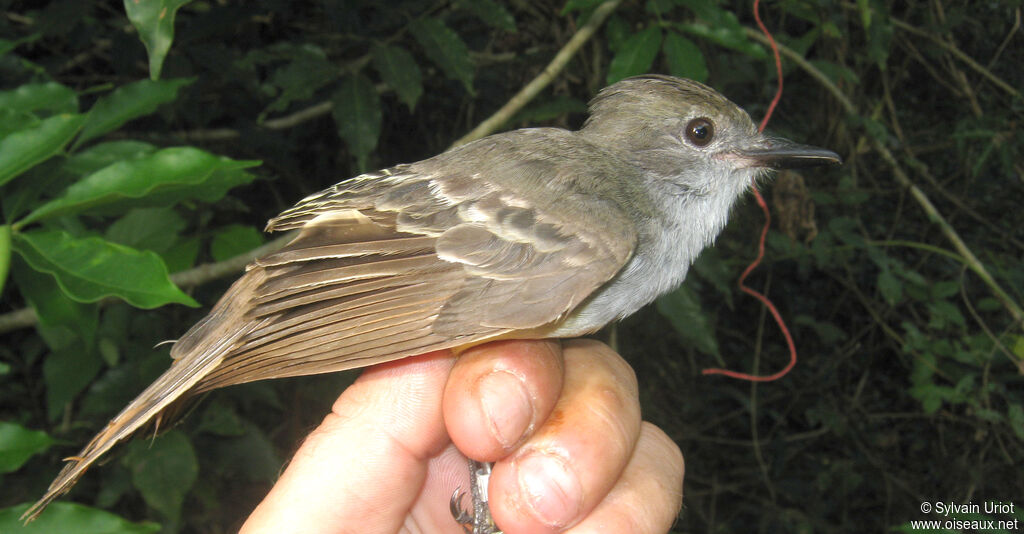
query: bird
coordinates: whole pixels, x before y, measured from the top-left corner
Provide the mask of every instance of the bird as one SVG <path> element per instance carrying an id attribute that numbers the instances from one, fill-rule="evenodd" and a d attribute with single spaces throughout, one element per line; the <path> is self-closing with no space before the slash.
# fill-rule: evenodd
<path id="1" fill-rule="evenodd" d="M 747 113 L 712 88 L 692 80 L 653 74 L 626 78 L 599 91 L 589 104 L 589 116 L 580 129 L 526 128 L 493 135 L 453 148 L 431 158 L 356 176 L 307 197 L 268 222 L 267 232 L 294 231 L 295 237 L 281 249 L 253 261 L 206 315 L 171 346 L 171 367 L 133 400 L 66 464 L 43 496 L 22 516 L 29 521 L 72 486 L 109 449 L 145 425 L 160 422 L 181 400 L 224 386 L 266 379 L 342 371 L 444 349 L 458 349 L 496 339 L 570 338 L 588 334 L 629 315 L 680 284 L 697 255 L 724 229 L 731 207 L 755 179 L 774 169 L 841 163 L 838 153 L 761 134 Z"/>

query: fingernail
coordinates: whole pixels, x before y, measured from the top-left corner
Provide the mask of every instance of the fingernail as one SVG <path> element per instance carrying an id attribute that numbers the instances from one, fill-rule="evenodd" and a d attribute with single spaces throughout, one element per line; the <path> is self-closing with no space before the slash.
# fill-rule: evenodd
<path id="1" fill-rule="evenodd" d="M 489 427 L 493 436 L 505 448 L 511 447 L 521 439 L 531 422 L 533 416 L 532 401 L 520 379 L 510 372 L 504 371 L 495 371 L 479 379 L 480 402 L 484 413 L 488 419 Z"/>
<path id="2" fill-rule="evenodd" d="M 515 461 L 519 491 L 521 500 L 528 505 L 536 519 L 550 526 L 557 527 L 567 527 L 578 515 L 581 507 L 582 491 L 579 480 L 574 471 L 562 457 L 537 451 Z"/>

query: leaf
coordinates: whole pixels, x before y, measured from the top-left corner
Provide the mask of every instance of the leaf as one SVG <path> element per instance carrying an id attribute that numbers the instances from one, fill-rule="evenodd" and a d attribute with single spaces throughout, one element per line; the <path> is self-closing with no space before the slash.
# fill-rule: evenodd
<path id="1" fill-rule="evenodd" d="M 174 34 L 174 21 L 177 10 L 191 0 L 124 0 L 126 14 L 132 24 L 136 28 L 149 56 L 149 67 L 151 79 L 155 80 L 159 79 L 163 64 L 172 42 Z"/>
<path id="2" fill-rule="evenodd" d="M 16 471 L 30 458 L 35 455 L 46 451 L 55 441 L 46 432 L 30 430 L 12 422 L 0 421 L 0 473 L 8 473 Z"/>
<path id="3" fill-rule="evenodd" d="M 109 512 L 75 503 L 63 502 L 54 502 L 34 521 L 25 525 L 19 518 L 29 507 L 27 503 L 0 510 L 0 532 L 8 533 L 29 534 L 154 534 L 160 531 L 160 525 L 152 522 L 133 523 Z"/>
<path id="4" fill-rule="evenodd" d="M 35 165 L 59 153 L 75 135 L 86 118 L 82 115 L 60 114 L 46 119 L 31 127 L 8 135 L 0 141 L 0 185 L 4 184 Z"/>
<path id="5" fill-rule="evenodd" d="M 91 108 L 75 145 L 78 146 L 89 140 L 114 130 L 131 120 L 152 113 L 162 104 L 176 100 L 180 87 L 191 84 L 194 80 L 181 78 L 167 81 L 142 80 L 120 87 L 111 93 L 100 98 Z"/>
<path id="6" fill-rule="evenodd" d="M 198 463 L 195 452 L 189 439 L 180 431 L 171 431 L 150 441 L 144 440 L 137 440 L 131 443 L 125 461 L 132 473 L 133 485 L 139 490 L 147 504 L 162 513 L 165 518 L 177 519 L 180 514 L 185 495 L 195 482 L 198 474 Z"/>
<path id="7" fill-rule="evenodd" d="M 473 87 L 474 68 L 466 45 L 458 35 L 437 18 L 425 18 L 414 21 L 409 27 L 414 37 L 421 46 L 427 57 L 440 67 L 450 79 L 461 81 L 466 89 L 471 94 L 475 94 Z"/>
<path id="8" fill-rule="evenodd" d="M 889 270 L 883 270 L 878 276 L 876 282 L 880 292 L 887 303 L 891 306 L 895 305 L 902 301 L 903 295 L 903 284 L 898 277 L 894 276 Z"/>
<path id="9" fill-rule="evenodd" d="M 61 291 L 54 277 L 32 269 L 20 260 L 14 266 L 13 276 L 20 293 L 35 311 L 42 327 L 53 328 L 66 328 L 78 338 L 74 340 L 77 346 L 93 347 L 98 326 L 98 308 L 93 304 L 86 304 L 74 301 Z M 51 346 L 52 349 L 60 348 Z"/>
<path id="10" fill-rule="evenodd" d="M 66 190 L 63 195 L 41 206 L 19 222 L 23 225 L 60 215 L 83 212 L 103 208 L 138 206 L 164 206 L 173 204 L 185 199 L 195 199 L 211 202 L 220 198 L 229 188 L 252 181 L 253 176 L 241 170 L 256 165 L 256 161 L 238 161 L 216 156 L 193 147 L 178 147 L 164 149 L 134 160 L 120 161 L 86 176 Z"/>
<path id="11" fill-rule="evenodd" d="M 1024 407 L 1019 403 L 1011 403 L 1008 408 L 1007 417 L 1011 429 L 1018 439 L 1024 441 Z"/>
<path id="12" fill-rule="evenodd" d="M 109 296 L 119 297 L 136 307 L 148 309 L 171 303 L 199 306 L 194 300 L 180 291 L 168 278 L 166 266 L 154 252 L 136 250 L 95 237 L 76 238 L 61 230 L 40 230 L 16 234 L 15 249 L 35 270 L 53 275 L 61 289 L 71 298 L 79 302 L 95 302 Z"/>
<path id="13" fill-rule="evenodd" d="M 180 240 L 168 249 L 161 252 L 161 256 L 167 266 L 169 272 L 174 273 L 190 268 L 194 265 L 198 257 L 200 247 L 200 243 L 198 237 L 194 237 L 186 239 Z"/>
<path id="14" fill-rule="evenodd" d="M 649 72 L 661 44 L 662 34 L 660 28 L 653 26 L 634 34 L 624 41 L 610 63 L 606 83 L 611 84 L 628 77 Z"/>
<path id="15" fill-rule="evenodd" d="M 928 307 L 931 317 L 929 326 L 938 329 L 944 329 L 950 324 L 962 327 L 966 327 L 966 321 L 963 315 L 955 305 L 946 300 L 939 300 L 929 303 Z"/>
<path id="16" fill-rule="evenodd" d="M 702 353 L 710 355 L 719 355 L 719 350 L 713 328 L 702 310 L 698 299 L 691 289 L 684 285 L 674 291 L 659 297 L 656 302 L 657 310 L 672 323 L 675 330 L 682 338 L 686 342 Z"/>
<path id="17" fill-rule="evenodd" d="M 244 433 L 237 437 L 216 440 L 210 454 L 215 460 L 219 471 L 232 478 L 240 477 L 252 482 L 264 482 L 273 483 L 279 476 L 281 460 L 276 454 L 274 445 L 260 429 L 253 423 L 242 421 Z"/>
<path id="18" fill-rule="evenodd" d="M 372 83 L 360 74 L 346 78 L 332 97 L 333 107 L 333 115 L 339 135 L 344 139 L 350 151 L 356 158 L 361 173 L 367 169 L 367 159 L 370 152 L 376 147 L 380 133 L 382 118 L 379 97 Z"/>
<path id="19" fill-rule="evenodd" d="M 211 255 L 215 261 L 222 261 L 256 248 L 262 245 L 264 241 L 262 233 L 254 227 L 238 224 L 232 224 L 219 231 L 211 243 Z"/>
<path id="20" fill-rule="evenodd" d="M 109 241 L 137 249 L 143 249 L 161 253 L 169 249 L 178 239 L 179 234 L 186 227 L 186 221 L 171 208 L 162 207 L 160 208 L 137 208 L 130 211 L 108 227 L 105 236 Z"/>
<path id="21" fill-rule="evenodd" d="M 421 72 L 412 55 L 402 47 L 389 46 L 375 46 L 372 51 L 373 64 L 384 82 L 394 89 L 400 100 L 412 111 L 423 92 Z"/>
<path id="22" fill-rule="evenodd" d="M 465 9 L 471 12 L 481 20 L 492 27 L 511 32 L 516 32 L 516 24 L 513 15 L 502 5 L 492 0 L 467 0 L 459 3 L 458 7 Z"/>
<path id="23" fill-rule="evenodd" d="M 135 160 L 151 154 L 157 151 L 157 147 L 148 143 L 132 140 L 120 140 L 100 143 L 79 151 L 64 162 L 62 169 L 74 175 L 81 176 L 95 172 L 114 163 L 124 160 Z"/>
<path id="24" fill-rule="evenodd" d="M 670 73 L 675 76 L 693 79 L 701 82 L 706 81 L 709 74 L 703 54 L 696 44 L 672 31 L 666 34 L 662 48 L 669 66 Z"/>
<path id="25" fill-rule="evenodd" d="M 718 45 L 737 51 L 755 59 L 765 60 L 769 57 L 768 52 L 759 44 L 749 40 L 740 25 L 735 28 L 730 25 L 720 25 L 715 23 L 695 22 L 677 24 L 675 27 L 685 32 L 708 40 Z M 726 12 L 732 17 L 726 20 L 736 20 L 734 14 Z"/>
<path id="26" fill-rule="evenodd" d="M 101 358 L 96 350 L 83 350 L 79 341 L 47 355 L 43 365 L 43 378 L 46 385 L 47 416 L 52 421 L 57 420 L 64 412 L 70 402 L 89 385 L 99 372 L 103 363 Z"/>
<path id="27" fill-rule="evenodd" d="M 938 300 L 947 298 L 957 294 L 960 290 L 960 285 L 959 281 L 944 281 L 935 283 L 930 286 L 931 297 Z"/>
<path id="28" fill-rule="evenodd" d="M 319 47 L 308 44 L 299 46 L 284 47 L 280 51 L 284 53 L 290 61 L 286 65 L 275 70 L 271 78 L 271 83 L 281 89 L 281 93 L 276 100 L 269 105 L 264 113 L 274 111 L 286 111 L 293 101 L 309 99 L 321 88 L 337 79 L 340 74 L 338 66 L 330 60 L 325 52 Z"/>
<path id="29" fill-rule="evenodd" d="M 55 82 L 24 84 L 15 89 L 7 91 L 0 91 L 0 107 L 20 112 L 34 112 L 42 110 L 58 114 L 77 114 L 79 107 L 77 94 L 70 88 Z"/>

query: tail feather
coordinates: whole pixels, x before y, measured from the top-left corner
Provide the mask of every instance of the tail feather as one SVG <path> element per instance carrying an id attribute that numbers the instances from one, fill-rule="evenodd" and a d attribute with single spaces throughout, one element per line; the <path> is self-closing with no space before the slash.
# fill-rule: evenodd
<path id="1" fill-rule="evenodd" d="M 70 463 L 65 466 L 43 496 L 22 515 L 21 519 L 27 521 L 35 519 L 49 503 L 68 491 L 95 461 L 117 443 L 128 437 L 142 426 L 158 415 L 169 405 L 177 400 L 195 384 L 212 371 L 222 362 L 223 350 L 220 355 L 200 360 L 179 359 L 162 375 L 113 419 L 86 446 L 77 456 L 69 458 Z"/>

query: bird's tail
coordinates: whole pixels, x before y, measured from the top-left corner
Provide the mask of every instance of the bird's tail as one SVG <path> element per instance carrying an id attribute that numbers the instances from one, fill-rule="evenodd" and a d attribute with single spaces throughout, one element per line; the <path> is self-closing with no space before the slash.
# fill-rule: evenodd
<path id="1" fill-rule="evenodd" d="M 21 519 L 27 522 L 36 518 L 48 504 L 69 490 L 93 463 L 118 442 L 126 438 L 156 416 L 155 424 L 159 427 L 161 412 L 219 364 L 220 357 L 176 360 L 172 366 L 113 419 L 94 437 L 78 455 L 67 458 L 68 462 L 43 496 L 22 515 Z"/>
<path id="2" fill-rule="evenodd" d="M 191 329 L 172 349 L 171 354 L 175 358 L 170 368 L 139 395 L 98 433 L 78 455 L 67 458 L 68 463 L 61 471 L 43 496 L 22 515 L 21 519 L 27 522 L 36 518 L 48 504 L 69 490 L 93 463 L 117 443 L 125 439 L 152 419 L 158 431 L 166 409 L 186 396 L 192 388 L 221 364 L 225 356 L 247 331 L 243 308 L 233 304 L 262 281 L 262 271 L 250 271 L 233 285 L 204 320 Z"/>

